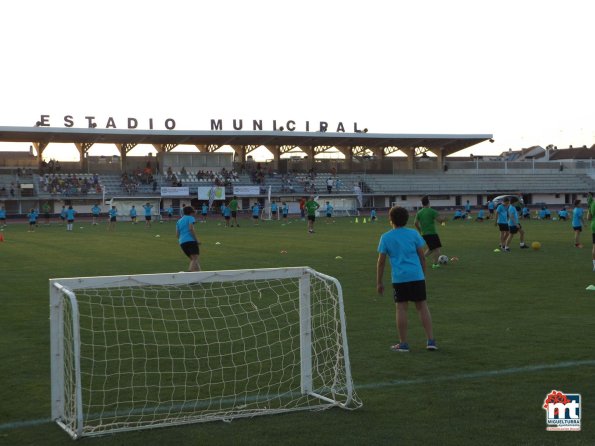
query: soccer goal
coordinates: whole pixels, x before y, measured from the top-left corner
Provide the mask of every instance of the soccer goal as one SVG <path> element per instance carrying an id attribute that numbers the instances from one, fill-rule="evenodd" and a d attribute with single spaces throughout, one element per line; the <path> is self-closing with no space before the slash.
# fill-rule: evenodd
<path id="1" fill-rule="evenodd" d="M 354 409 L 363 405 L 354 390 L 351 374 L 341 287 L 337 280 L 306 267 L 59 279 L 50 279 L 52 418 L 74 438 L 150 428 L 304 410 L 318 410 L 336 407 Z"/>

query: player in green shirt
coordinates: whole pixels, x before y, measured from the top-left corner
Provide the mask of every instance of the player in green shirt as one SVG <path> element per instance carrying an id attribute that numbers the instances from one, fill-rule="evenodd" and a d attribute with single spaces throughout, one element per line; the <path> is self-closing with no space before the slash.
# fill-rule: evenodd
<path id="1" fill-rule="evenodd" d="M 430 207 L 429 196 L 424 196 L 421 201 L 423 207 L 417 212 L 414 223 L 415 227 L 419 231 L 427 245 L 425 252 L 425 256 L 427 257 L 431 255 L 433 260 L 432 268 L 435 269 L 440 267 L 438 260 L 441 254 L 441 242 L 436 230 L 435 223 L 436 221 L 443 222 L 445 219 L 435 210 Z"/>
<path id="2" fill-rule="evenodd" d="M 320 206 L 315 200 L 314 202 L 314 197 L 310 196 L 309 200 L 305 203 L 304 208 L 306 212 L 307 216 L 308 226 L 308 232 L 312 234 L 314 231 L 314 226 L 316 211 Z"/>
<path id="3" fill-rule="evenodd" d="M 239 225 L 237 221 L 237 214 L 238 204 L 237 197 L 233 195 L 233 199 L 229 202 L 228 207 L 230 208 L 231 212 L 231 218 L 232 222 L 231 223 L 231 227 L 233 227 L 235 222 L 235 226 L 239 227 Z"/>

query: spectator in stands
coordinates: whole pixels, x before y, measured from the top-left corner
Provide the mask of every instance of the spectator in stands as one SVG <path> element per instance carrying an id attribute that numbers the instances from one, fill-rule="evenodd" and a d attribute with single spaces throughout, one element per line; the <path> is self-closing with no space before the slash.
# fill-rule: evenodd
<path id="1" fill-rule="evenodd" d="M 327 191 L 329 194 L 332 193 L 332 189 L 334 184 L 332 177 L 329 177 L 326 182 L 327 190 Z"/>
<path id="2" fill-rule="evenodd" d="M 10 196 L 13 197 L 15 196 L 15 191 L 14 186 L 15 185 L 11 184 L 10 191 Z"/>

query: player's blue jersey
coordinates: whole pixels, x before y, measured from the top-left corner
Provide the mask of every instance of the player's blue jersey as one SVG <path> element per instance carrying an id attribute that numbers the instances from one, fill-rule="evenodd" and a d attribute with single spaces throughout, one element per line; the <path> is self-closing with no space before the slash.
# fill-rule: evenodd
<path id="1" fill-rule="evenodd" d="M 573 213 L 572 226 L 575 227 L 580 227 L 582 226 L 582 222 L 584 210 L 579 207 L 577 207 L 573 209 Z"/>
<path id="2" fill-rule="evenodd" d="M 75 214 L 76 216 L 76 211 L 73 209 L 68 209 L 66 214 L 67 218 L 67 220 L 74 220 Z"/>
<path id="3" fill-rule="evenodd" d="M 137 217 L 137 212 L 136 208 L 131 208 L 130 213 L 130 217 Z"/>
<path id="4" fill-rule="evenodd" d="M 229 207 L 225 207 L 223 211 L 224 218 L 225 217 L 231 217 L 231 208 Z"/>
<path id="5" fill-rule="evenodd" d="M 333 209 L 334 209 L 332 205 L 328 204 L 326 206 L 326 214 L 328 215 L 332 215 Z"/>
<path id="6" fill-rule="evenodd" d="M 60 215 L 62 218 L 66 218 L 67 214 L 67 210 L 66 208 L 62 208 Z"/>
<path id="7" fill-rule="evenodd" d="M 35 211 L 31 211 L 27 216 L 29 220 L 30 223 L 35 223 L 37 220 L 37 215 Z"/>
<path id="8" fill-rule="evenodd" d="M 530 210 L 526 207 L 525 206 L 522 210 L 522 215 L 525 216 L 529 216 L 530 214 Z"/>
<path id="9" fill-rule="evenodd" d="M 174 212 L 174 209 L 172 207 L 168 207 L 166 211 L 169 216 L 172 216 Z"/>
<path id="10" fill-rule="evenodd" d="M 143 206 L 145 213 L 145 215 L 146 217 L 151 216 L 151 211 L 153 207 L 153 205 L 145 205 Z"/>
<path id="11" fill-rule="evenodd" d="M 389 258 L 391 266 L 391 275 L 392 283 L 398 283 L 424 280 L 424 276 L 417 250 L 426 244 L 420 234 L 415 230 L 408 228 L 397 228 L 383 234 L 380 239 L 378 250 L 379 254 L 386 254 Z"/>
<path id="12" fill-rule="evenodd" d="M 477 218 L 481 219 L 485 218 L 485 211 L 482 209 L 480 209 L 478 213 Z"/>
<path id="13" fill-rule="evenodd" d="M 5 219 L 6 217 L 6 210 L 4 209 L 0 209 L 0 219 Z"/>
<path id="14" fill-rule="evenodd" d="M 515 227 L 519 225 L 518 214 L 516 207 L 511 205 L 508 209 L 508 223 L 509 227 Z"/>
<path id="15" fill-rule="evenodd" d="M 202 212 L 201 210 L 202 215 L 207 215 L 208 211 L 208 207 L 205 203 L 203 206 L 202 204 Z"/>
<path id="16" fill-rule="evenodd" d="M 371 210 L 370 217 L 372 218 L 376 218 L 377 214 L 376 210 L 372 209 L 374 210 Z"/>
<path id="17" fill-rule="evenodd" d="M 255 216 L 259 216 L 260 210 L 260 209 L 259 205 L 255 204 L 252 208 L 252 215 Z"/>
<path id="18" fill-rule="evenodd" d="M 288 215 L 288 205 L 284 204 L 286 205 L 283 205 L 282 210 L 283 215 Z"/>
<path id="19" fill-rule="evenodd" d="M 508 207 L 503 204 L 501 204 L 497 207 L 496 211 L 497 215 L 497 223 L 500 224 L 507 224 L 508 222 L 508 212 L 507 208 Z"/>
<path id="20" fill-rule="evenodd" d="M 92 207 L 91 211 L 93 216 L 99 216 L 100 214 L 101 208 L 98 206 L 96 205 Z"/>
<path id="21" fill-rule="evenodd" d="M 272 203 L 271 206 L 271 212 L 273 213 L 277 213 L 278 211 L 278 207 L 276 203 Z"/>
<path id="22" fill-rule="evenodd" d="M 493 202 L 491 201 L 489 202 L 488 203 L 488 210 L 494 210 L 495 206 Z"/>
<path id="23" fill-rule="evenodd" d="M 189 226 L 195 224 L 195 218 L 190 215 L 185 215 L 177 221 L 176 226 L 178 234 L 178 238 L 179 244 L 183 244 L 183 243 L 195 241 L 195 239 L 192 235 L 192 233 Z"/>
<path id="24" fill-rule="evenodd" d="M 117 210 L 112 208 L 113 209 L 110 209 L 108 213 L 111 218 L 116 217 L 118 213 Z"/>

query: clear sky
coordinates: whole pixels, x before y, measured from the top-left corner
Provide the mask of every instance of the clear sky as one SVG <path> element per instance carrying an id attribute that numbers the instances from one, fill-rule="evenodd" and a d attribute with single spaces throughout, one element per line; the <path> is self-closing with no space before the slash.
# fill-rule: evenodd
<path id="1" fill-rule="evenodd" d="M 63 127 L 63 115 L 73 115 L 76 127 L 87 127 L 85 116 L 95 116 L 101 128 L 111 115 L 119 128 L 124 128 L 128 117 L 137 118 L 140 128 L 148 128 L 147 119 L 154 118 L 155 128 L 164 129 L 164 119 L 175 118 L 177 129 L 210 130 L 210 118 L 222 119 L 229 130 L 233 119 L 262 119 L 270 131 L 272 120 L 305 122 L 328 121 L 331 127 L 342 121 L 348 131 L 355 122 L 375 133 L 494 133 L 495 143 L 478 145 L 462 153 L 493 153 L 535 145 L 579 146 L 595 144 L 595 87 L 593 47 L 594 2 L 590 0 L 541 1 L 523 0 L 480 1 L 476 0 L 404 1 L 299 0 L 133 1 L 25 0 L 3 2 L 0 17 L 1 67 L 0 126 L 33 126 L 41 114 L 50 114 L 52 126 Z M 68 148 L 58 147 L 64 157 Z"/>

